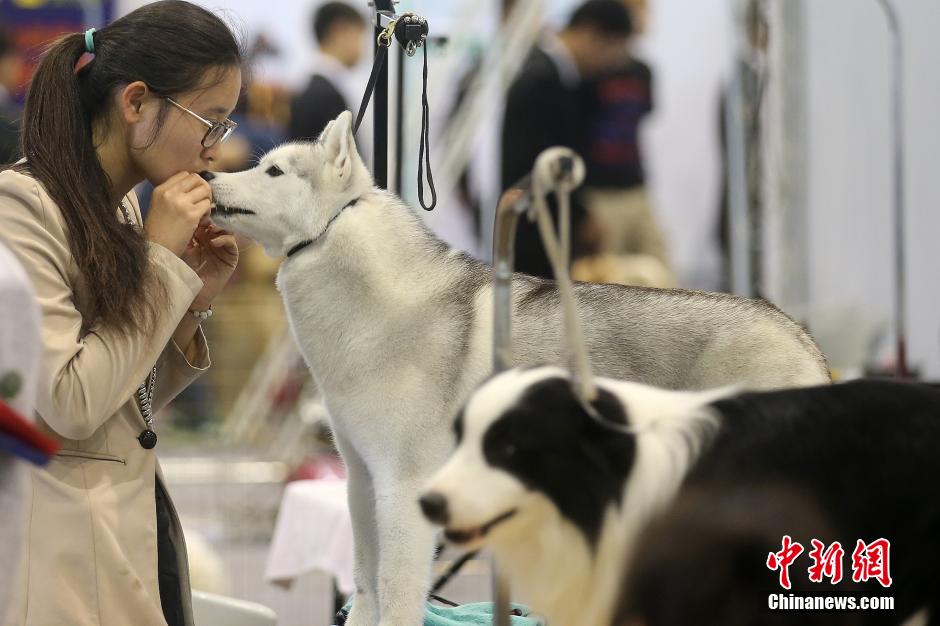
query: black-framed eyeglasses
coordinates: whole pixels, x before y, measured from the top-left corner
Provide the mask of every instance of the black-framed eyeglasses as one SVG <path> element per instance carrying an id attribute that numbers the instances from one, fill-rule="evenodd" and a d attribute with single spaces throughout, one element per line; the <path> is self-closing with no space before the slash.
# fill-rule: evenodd
<path id="1" fill-rule="evenodd" d="M 172 98 L 164 97 L 167 101 L 179 109 L 189 114 L 198 120 L 207 127 L 207 131 L 202 139 L 201 144 L 206 149 L 210 148 L 216 144 L 226 141 L 231 135 L 237 126 L 237 123 L 229 119 L 216 122 L 205 119 L 191 110 L 174 101 Z"/>

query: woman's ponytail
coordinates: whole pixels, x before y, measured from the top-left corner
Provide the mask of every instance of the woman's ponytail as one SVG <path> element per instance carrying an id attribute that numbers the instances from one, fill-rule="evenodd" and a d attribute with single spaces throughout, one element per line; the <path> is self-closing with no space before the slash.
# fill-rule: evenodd
<path id="1" fill-rule="evenodd" d="M 139 8 L 91 35 L 95 58 L 76 66 L 86 51 L 86 33 L 75 33 L 60 38 L 47 49 L 35 72 L 27 94 L 21 148 L 27 162 L 14 167 L 36 177 L 59 207 L 67 225 L 70 250 L 92 297 L 83 310 L 86 328 L 99 324 L 125 331 L 145 330 L 151 325 L 162 287 L 152 281 L 144 235 L 119 220 L 112 185 L 97 156 L 95 131 L 105 132 L 115 93 L 124 85 L 138 80 L 145 82 L 154 94 L 171 97 L 206 86 L 206 80 L 223 76 L 226 69 L 242 66 L 242 50 L 228 26 L 209 11 L 183 0 L 160 0 Z M 166 109 L 158 116 L 155 133 L 160 131 Z"/>

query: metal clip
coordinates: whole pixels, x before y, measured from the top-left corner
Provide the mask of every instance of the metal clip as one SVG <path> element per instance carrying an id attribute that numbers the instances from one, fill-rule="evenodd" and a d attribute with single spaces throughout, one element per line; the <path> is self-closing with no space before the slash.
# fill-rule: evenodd
<path id="1" fill-rule="evenodd" d="M 422 17 L 412 12 L 408 12 L 400 16 L 398 20 L 403 25 L 403 29 L 396 29 L 396 36 L 405 49 L 408 56 L 411 57 L 415 55 L 418 48 L 424 44 L 428 31 L 428 25 L 426 20 Z"/>
<path id="2" fill-rule="evenodd" d="M 389 22 L 385 30 L 377 36 L 377 44 L 386 47 L 390 47 L 398 19 Z"/>

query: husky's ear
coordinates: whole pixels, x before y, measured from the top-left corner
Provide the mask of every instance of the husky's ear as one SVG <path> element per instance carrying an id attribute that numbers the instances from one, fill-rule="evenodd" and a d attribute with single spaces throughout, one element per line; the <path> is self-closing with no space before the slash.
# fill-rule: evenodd
<path id="1" fill-rule="evenodd" d="M 356 150 L 351 126 L 352 114 L 348 111 L 344 111 L 332 122 L 325 129 L 324 145 L 327 151 L 328 158 L 332 160 L 338 176 L 342 179 L 348 179 L 352 169 L 353 150 Z"/>
<path id="2" fill-rule="evenodd" d="M 325 141 L 326 138 L 329 134 L 333 126 L 334 126 L 335 120 L 331 120 L 321 132 L 317 139 L 317 143 L 321 143 Z"/>

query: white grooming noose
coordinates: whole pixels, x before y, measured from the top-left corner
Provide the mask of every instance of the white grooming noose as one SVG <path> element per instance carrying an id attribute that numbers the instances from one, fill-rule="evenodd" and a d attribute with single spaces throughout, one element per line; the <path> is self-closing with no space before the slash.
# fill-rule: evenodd
<path id="1" fill-rule="evenodd" d="M 530 220 L 533 216 L 537 221 L 538 228 L 555 276 L 562 307 L 566 354 L 573 371 L 573 384 L 580 399 L 587 406 L 596 399 L 597 395 L 580 321 L 577 310 L 573 284 L 570 276 L 571 240 L 571 193 L 584 181 L 585 167 L 583 160 L 574 152 L 567 148 L 553 147 L 542 152 L 536 160 L 532 173 L 532 204 L 530 208 Z M 559 231 L 556 231 L 547 202 L 547 193 L 554 191 L 559 209 Z"/>

